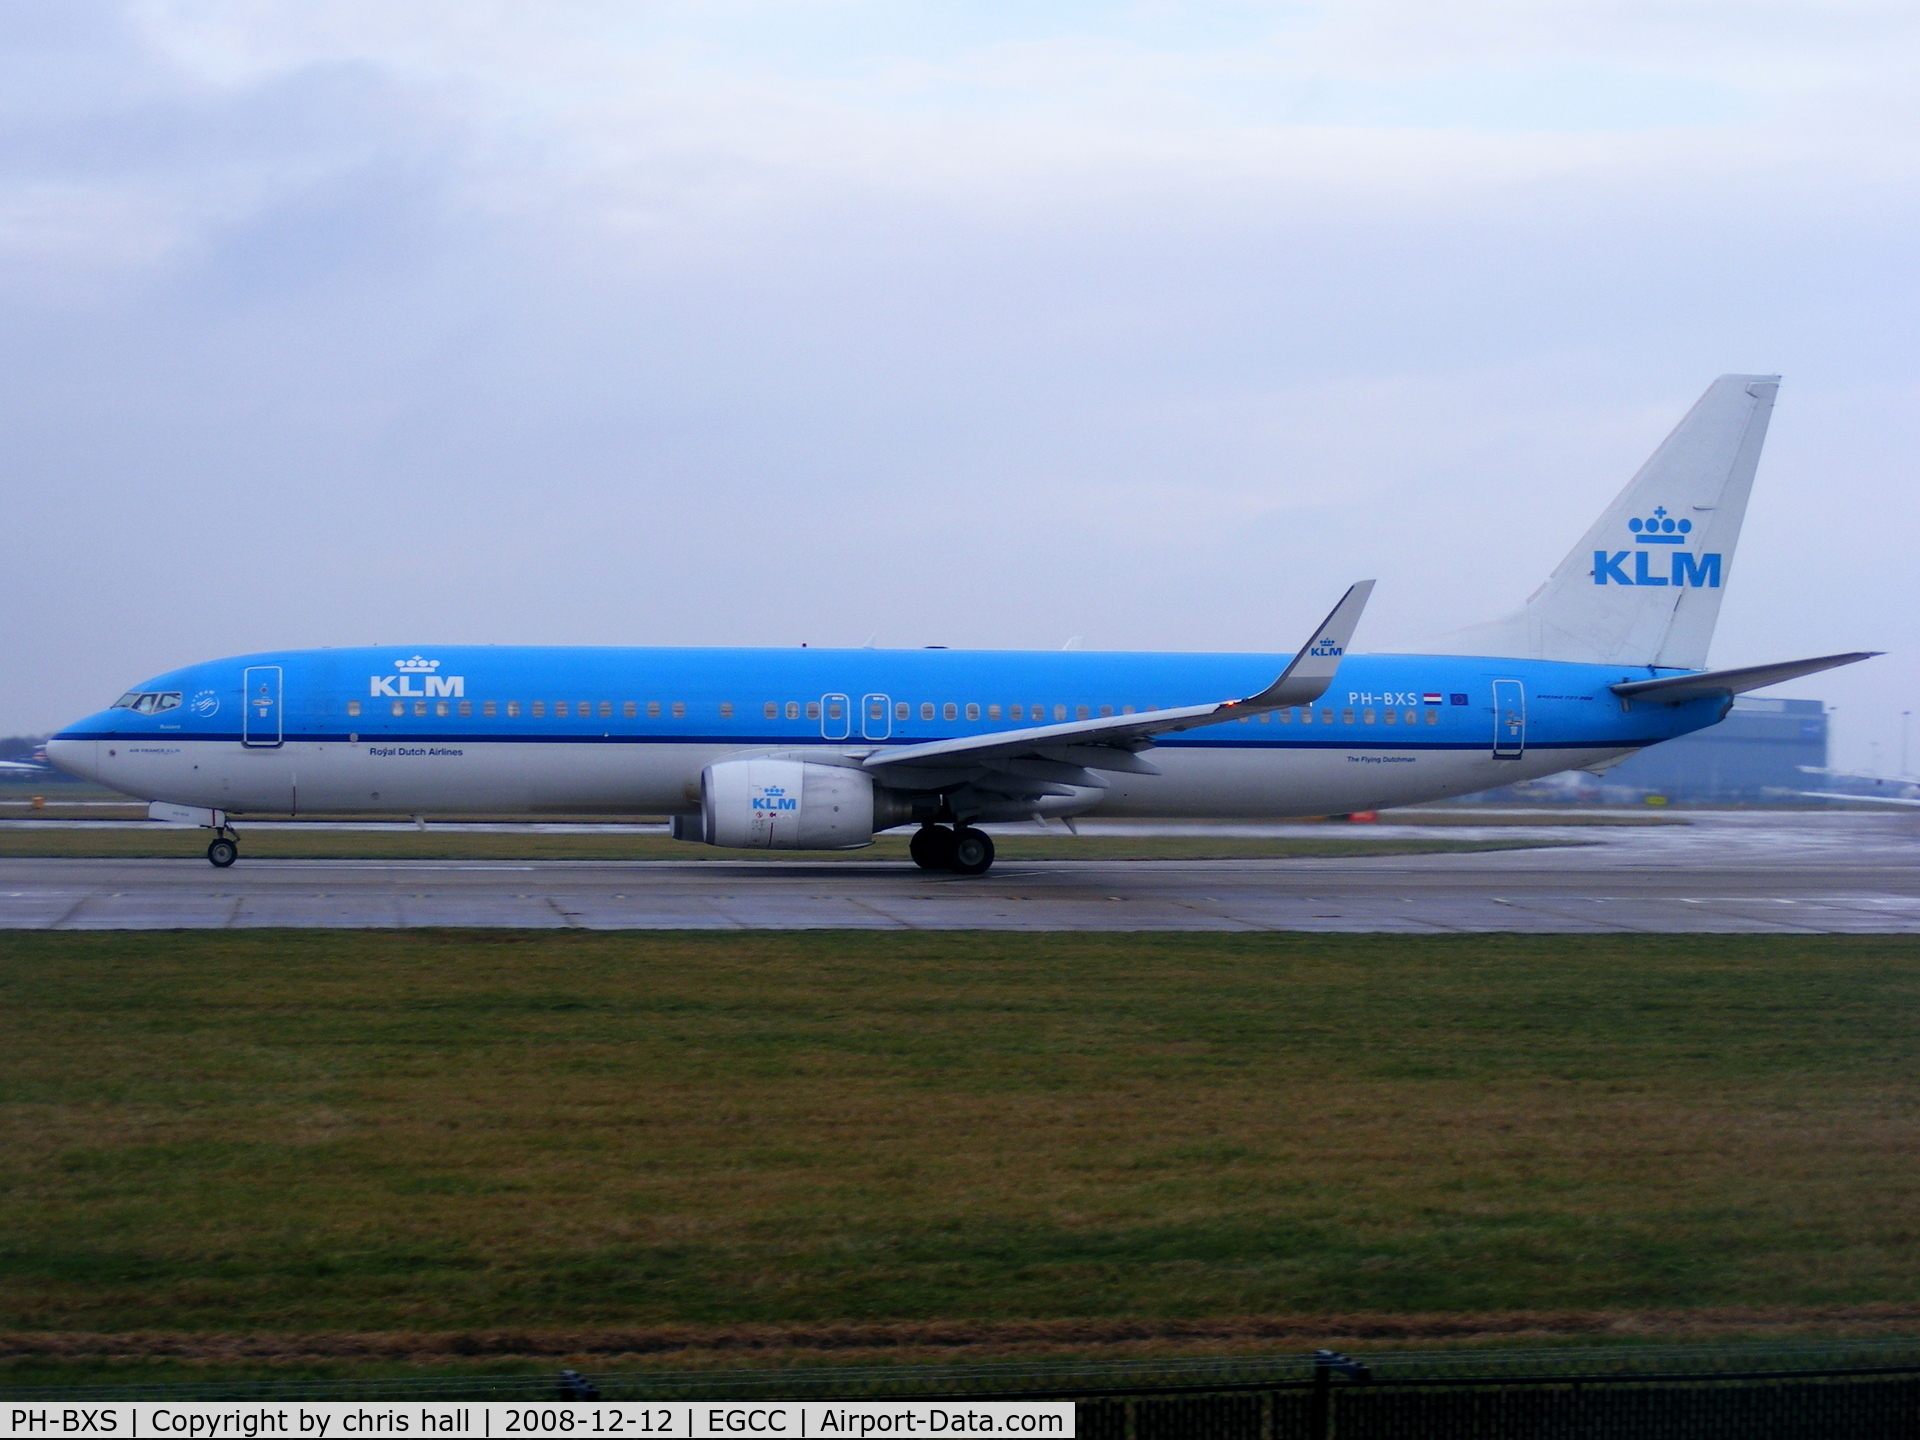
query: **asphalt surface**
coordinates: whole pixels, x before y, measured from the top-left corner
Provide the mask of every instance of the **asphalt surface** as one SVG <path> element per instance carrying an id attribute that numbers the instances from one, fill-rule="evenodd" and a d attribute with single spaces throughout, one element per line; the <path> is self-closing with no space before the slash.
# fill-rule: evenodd
<path id="1" fill-rule="evenodd" d="M 778 928 L 1403 932 L 1803 932 L 1920 933 L 1920 816 L 1875 813 L 1697 814 L 1690 825 L 1639 828 L 1507 827 L 1468 830 L 1381 826 L 1370 835 L 1575 839 L 1581 848 L 1349 859 L 1004 862 L 983 878 L 965 879 L 891 863 L 835 862 L 318 861 L 246 859 L 223 873 L 198 860 L 0 859 L 0 929 L 93 929 L 454 926 L 735 929 Z M 1324 826 L 1299 831 L 1325 838 Z"/>

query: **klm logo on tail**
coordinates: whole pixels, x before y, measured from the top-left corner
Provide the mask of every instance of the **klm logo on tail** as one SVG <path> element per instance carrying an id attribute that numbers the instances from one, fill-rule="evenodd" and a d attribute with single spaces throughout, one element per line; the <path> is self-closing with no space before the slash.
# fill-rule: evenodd
<path id="1" fill-rule="evenodd" d="M 1662 505 L 1647 519 L 1633 518 L 1628 523 L 1632 544 L 1680 547 L 1665 553 L 1670 563 L 1665 574 L 1653 574 L 1650 562 L 1661 552 L 1644 549 L 1594 552 L 1592 574 L 1595 585 L 1720 587 L 1722 582 L 1722 555 L 1718 553 L 1693 554 L 1687 548 L 1694 526 L 1690 519 L 1673 519 Z M 1625 567 L 1631 557 L 1631 574 Z"/>

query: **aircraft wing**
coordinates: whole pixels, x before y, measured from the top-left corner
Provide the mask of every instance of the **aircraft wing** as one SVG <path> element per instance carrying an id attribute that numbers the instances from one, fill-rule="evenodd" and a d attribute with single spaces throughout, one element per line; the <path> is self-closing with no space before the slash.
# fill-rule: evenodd
<path id="1" fill-rule="evenodd" d="M 1106 783 L 1091 771 L 1160 774 L 1138 755 L 1159 735 L 1232 720 L 1267 711 L 1314 703 L 1331 684 L 1375 583 L 1367 580 L 1353 585 L 1273 683 L 1255 695 L 1200 705 L 995 732 L 878 751 L 862 762 L 878 778 L 907 789 L 935 789 L 976 782 L 1009 795 L 1070 795 L 1073 787 L 1106 788 Z"/>
<path id="2" fill-rule="evenodd" d="M 1713 696 L 1727 697 L 1875 657 L 1883 652 L 1850 652 L 1840 654 L 1776 664 L 1706 672 L 1615 684 L 1608 688 L 1624 699 L 1643 699 L 1668 704 L 1677 704 Z"/>
<path id="3" fill-rule="evenodd" d="M 36 762 L 26 761 L 0 761 L 0 771 L 15 772 L 50 773 L 50 766 Z"/>
<path id="4" fill-rule="evenodd" d="M 1838 801 L 1911 807 L 1920 807 L 1920 799 L 1889 796 L 1877 796 L 1836 792 L 1789 792 L 1811 798 L 1821 798 Z"/>

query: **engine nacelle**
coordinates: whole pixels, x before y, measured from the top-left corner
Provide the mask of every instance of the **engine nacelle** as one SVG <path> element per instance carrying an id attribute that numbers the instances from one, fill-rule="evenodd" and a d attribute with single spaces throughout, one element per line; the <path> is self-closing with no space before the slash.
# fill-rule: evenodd
<path id="1" fill-rule="evenodd" d="M 877 795 L 870 774 L 861 768 L 781 759 L 746 759 L 718 762 L 703 771 L 700 836 L 685 833 L 692 827 L 675 824 L 676 838 L 697 838 L 720 847 L 782 849 L 852 849 L 871 843 L 875 829 L 902 823 L 911 816 L 892 813 L 904 807 L 884 790 Z"/>

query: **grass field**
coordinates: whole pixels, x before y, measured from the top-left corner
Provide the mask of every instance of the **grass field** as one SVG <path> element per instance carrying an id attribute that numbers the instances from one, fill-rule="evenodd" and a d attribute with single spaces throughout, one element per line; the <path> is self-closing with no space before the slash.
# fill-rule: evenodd
<path id="1" fill-rule="evenodd" d="M 908 862 L 908 838 L 888 835 L 861 849 L 838 851 L 731 850 L 675 841 L 661 834 L 611 830 L 603 834 L 517 831 L 397 830 L 242 830 L 242 856 L 248 858 L 351 859 L 528 859 L 561 860 L 794 861 L 811 864 L 839 861 Z M 1245 838 L 1229 836 L 1006 835 L 995 839 L 998 856 L 1007 860 L 1223 859 L 1379 856 L 1493 851 L 1582 843 L 1578 840 L 1367 837 L 1366 827 L 1330 827 L 1326 838 Z M 0 857 L 125 858 L 204 857 L 210 831 L 157 826 L 150 829 L 0 829 Z"/>
<path id="2" fill-rule="evenodd" d="M 1035 1320 L 1891 1304 L 1920 1300 L 1920 944 L 1886 937 L 1469 937 L 767 933 L 740 935 L 253 931 L 246 934 L 8 934 L 0 948 L 0 1331 L 266 1334 Z"/>

